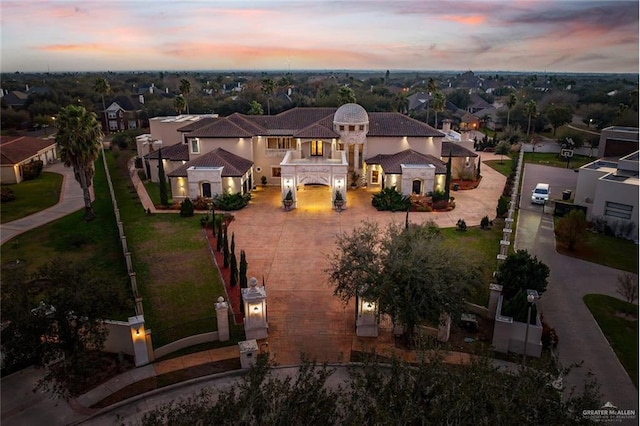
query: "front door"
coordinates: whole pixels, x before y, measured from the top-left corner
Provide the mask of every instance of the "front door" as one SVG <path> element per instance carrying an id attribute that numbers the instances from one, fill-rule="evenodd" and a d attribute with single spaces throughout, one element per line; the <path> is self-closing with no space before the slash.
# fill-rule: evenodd
<path id="1" fill-rule="evenodd" d="M 202 196 L 205 198 L 211 198 L 211 184 L 209 183 L 203 183 L 202 186 Z"/>
<path id="2" fill-rule="evenodd" d="M 417 179 L 412 181 L 412 193 L 417 194 L 422 194 L 422 181 Z"/>

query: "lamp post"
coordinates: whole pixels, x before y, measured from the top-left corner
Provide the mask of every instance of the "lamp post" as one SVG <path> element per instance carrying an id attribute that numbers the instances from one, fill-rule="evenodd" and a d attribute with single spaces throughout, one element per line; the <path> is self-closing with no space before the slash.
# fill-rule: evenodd
<path id="1" fill-rule="evenodd" d="M 525 332 L 524 348 L 523 355 L 523 366 L 527 365 L 526 364 L 526 358 L 528 342 L 528 336 L 531 316 L 531 312 L 533 304 L 535 298 L 534 294 L 528 294 L 527 297 L 528 307 L 527 318 L 527 322 Z"/>

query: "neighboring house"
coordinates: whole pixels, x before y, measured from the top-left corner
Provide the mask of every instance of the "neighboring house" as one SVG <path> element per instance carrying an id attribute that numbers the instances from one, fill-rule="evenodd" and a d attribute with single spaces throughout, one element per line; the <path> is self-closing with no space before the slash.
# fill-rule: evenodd
<path id="1" fill-rule="evenodd" d="M 25 105 L 28 98 L 28 94 L 20 91 L 12 91 L 5 93 L 2 97 L 4 102 L 7 106 L 13 110 L 17 110 L 22 109 Z"/>
<path id="2" fill-rule="evenodd" d="M 429 93 L 423 92 L 418 92 L 406 97 L 409 103 L 408 110 L 414 112 L 419 112 L 426 111 L 429 103 L 432 97 Z"/>
<path id="3" fill-rule="evenodd" d="M 337 108 L 294 108 L 273 116 L 234 114 L 227 117 L 209 117 L 191 123 L 179 129 L 188 150 L 189 161 L 168 173 L 174 199 L 194 198 L 228 192 L 249 192 L 264 175 L 269 185 L 280 185 L 283 197 L 291 189 L 296 200 L 296 191 L 307 185 L 324 185 L 332 190 L 326 193 L 329 201 L 338 190 L 346 200 L 346 189 L 354 180 L 354 173 L 358 175 L 356 182 L 374 189 L 394 186 L 404 194 L 418 193 L 423 194 L 444 189 L 446 164 L 441 160 L 444 134 L 430 126 L 399 113 L 383 112 L 368 114 L 359 104 L 347 104 Z M 474 153 L 461 146 L 461 150 L 450 150 L 453 156 L 460 156 L 473 162 Z M 153 159 L 154 155 L 147 155 L 151 170 Z M 157 139 L 152 131 L 150 140 Z"/>
<path id="4" fill-rule="evenodd" d="M 45 139 L 30 137 L 16 137 L 0 136 L 0 146 L 1 170 L 0 183 L 5 184 L 11 184 L 20 183 L 23 179 L 22 166 L 27 163 L 33 161 L 42 160 L 44 165 L 53 161 L 57 158 L 56 147 L 56 143 L 54 139 Z"/>
<path id="5" fill-rule="evenodd" d="M 480 126 L 480 122 L 479 118 L 475 115 L 469 112 L 464 112 L 460 117 L 460 126 L 459 124 L 461 130 L 477 130 Z"/>
<path id="6" fill-rule="evenodd" d="M 470 101 L 467 107 L 467 111 L 473 114 L 477 113 L 477 112 L 488 108 L 492 108 L 492 105 L 485 100 L 476 93 L 470 93 Z"/>
<path id="7" fill-rule="evenodd" d="M 115 132 L 127 130 L 137 129 L 141 127 L 141 121 L 139 117 L 142 110 L 142 106 L 144 99 L 141 94 L 139 97 L 119 96 L 113 100 L 106 110 L 102 117 L 103 127 L 110 132 Z"/>
<path id="8" fill-rule="evenodd" d="M 485 127 L 492 130 L 502 130 L 502 124 L 500 119 L 498 116 L 496 107 L 491 106 L 491 107 L 483 109 L 478 111 L 474 114 L 479 120 L 479 124 L 480 128 Z"/>
<path id="9" fill-rule="evenodd" d="M 587 219 L 604 218 L 608 223 L 617 222 L 633 222 L 635 227 L 630 237 L 638 241 L 639 209 L 639 151 L 634 152 L 615 161 L 609 161 L 600 159 L 585 165 L 578 169 L 578 178 L 574 203 L 587 208 Z"/>
<path id="10" fill-rule="evenodd" d="M 598 157 L 619 157 L 627 155 L 636 151 L 639 149 L 639 128 L 616 126 L 613 126 L 602 129 L 598 149 Z"/>

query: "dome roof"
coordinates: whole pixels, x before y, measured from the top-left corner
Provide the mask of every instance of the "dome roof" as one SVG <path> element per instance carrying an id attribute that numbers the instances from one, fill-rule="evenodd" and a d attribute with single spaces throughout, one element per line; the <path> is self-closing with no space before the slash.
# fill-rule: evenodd
<path id="1" fill-rule="evenodd" d="M 338 108 L 334 115 L 334 123 L 347 124 L 367 124 L 369 123 L 367 111 L 361 106 L 357 104 L 353 103 L 347 103 Z"/>

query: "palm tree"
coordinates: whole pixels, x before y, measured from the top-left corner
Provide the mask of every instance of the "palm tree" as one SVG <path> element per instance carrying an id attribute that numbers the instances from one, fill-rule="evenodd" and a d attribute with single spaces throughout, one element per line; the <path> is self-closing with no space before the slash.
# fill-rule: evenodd
<path id="1" fill-rule="evenodd" d="M 180 92 L 184 99 L 185 104 L 187 112 L 188 115 L 189 113 L 189 106 L 186 98 L 191 92 L 191 83 L 186 79 L 181 79 L 180 84 Z"/>
<path id="2" fill-rule="evenodd" d="M 102 109 L 104 121 L 104 128 L 108 133 L 108 121 L 106 115 L 105 96 L 109 93 L 111 89 L 109 84 L 107 80 L 103 77 L 96 79 L 94 85 L 94 89 L 97 93 L 101 95 L 103 110 Z"/>
<path id="3" fill-rule="evenodd" d="M 505 125 L 509 126 L 510 120 L 510 113 L 511 109 L 515 106 L 517 102 L 517 98 L 515 94 L 511 93 L 508 98 L 506 104 L 508 108 L 507 124 Z"/>
<path id="4" fill-rule="evenodd" d="M 95 113 L 89 112 L 82 106 L 69 105 L 60 111 L 56 120 L 57 128 L 56 142 L 60 151 L 60 157 L 66 167 L 73 167 L 75 179 L 79 182 L 82 189 L 85 206 L 85 221 L 92 221 L 95 217 L 91 203 L 90 190 L 94 173 L 94 162 L 98 158 L 101 146 L 101 142 L 104 135 L 98 122 Z"/>
<path id="5" fill-rule="evenodd" d="M 403 114 L 407 114 L 408 112 L 409 105 L 409 101 L 405 92 L 399 92 L 396 96 L 395 100 L 396 106 L 397 111 Z"/>
<path id="6" fill-rule="evenodd" d="M 524 112 L 527 117 L 528 117 L 528 122 L 527 135 L 528 137 L 530 133 L 531 123 L 531 118 L 536 116 L 537 114 L 537 105 L 535 101 L 534 100 L 530 100 L 525 104 L 524 108 Z"/>
<path id="7" fill-rule="evenodd" d="M 275 89 L 275 84 L 272 78 L 266 78 L 262 80 L 262 92 L 266 95 L 267 99 L 267 115 L 270 115 L 270 101 Z"/>
<path id="8" fill-rule="evenodd" d="M 180 115 L 184 110 L 186 105 L 186 101 L 182 95 L 178 95 L 174 100 L 174 101 L 173 105 L 176 110 L 177 114 Z"/>
<path id="9" fill-rule="evenodd" d="M 435 113 L 435 120 L 434 125 L 437 130 L 438 127 L 438 112 L 443 112 L 446 104 L 446 99 L 444 95 L 440 92 L 436 92 L 433 96 L 432 103 L 433 101 L 433 109 Z"/>

